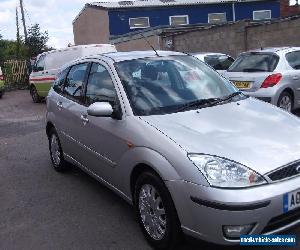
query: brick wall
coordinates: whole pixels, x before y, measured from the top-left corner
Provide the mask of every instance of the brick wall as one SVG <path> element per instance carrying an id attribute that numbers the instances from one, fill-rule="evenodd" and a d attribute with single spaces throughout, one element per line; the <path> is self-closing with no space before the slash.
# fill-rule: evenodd
<path id="1" fill-rule="evenodd" d="M 290 6 L 290 0 L 280 0 L 280 13 L 281 17 L 283 17 L 295 15 L 300 14 L 300 7 L 298 6 Z M 300 5 L 300 0 L 299 3 Z"/>
<path id="2" fill-rule="evenodd" d="M 99 8 L 88 6 L 90 7 L 86 7 L 73 23 L 73 27 L 74 41 L 75 45 L 94 44 L 109 43 L 109 23 L 108 12 Z"/>
<path id="3" fill-rule="evenodd" d="M 163 37 L 162 42 L 163 49 L 169 49 L 166 45 L 168 41 L 173 40 L 173 50 L 183 52 L 187 52 L 191 53 L 196 52 L 215 52 L 226 53 L 232 55 L 236 55 L 240 51 L 244 51 L 245 47 L 245 41 L 244 32 L 245 26 L 244 22 L 237 22 L 239 23 L 224 25 L 226 26 L 217 26 L 213 28 L 209 28 L 181 34 Z"/>
<path id="4" fill-rule="evenodd" d="M 285 46 L 300 46 L 300 17 L 293 17 L 274 22 L 267 22 L 263 24 L 259 23 L 250 23 L 246 21 L 241 21 L 234 24 L 229 24 L 222 26 L 218 26 L 186 33 L 163 37 L 161 43 L 163 49 L 167 49 L 166 42 L 172 38 L 173 44 L 173 50 L 185 52 L 220 52 L 235 56 L 244 51 L 262 47 Z"/>
<path id="5" fill-rule="evenodd" d="M 131 51 L 135 50 L 136 51 L 147 50 L 151 50 L 151 48 L 146 41 L 142 38 L 133 38 L 127 41 L 122 41 L 114 42 L 114 44 L 116 47 L 118 51 Z M 151 35 L 153 36 L 149 36 L 146 38 L 151 45 L 156 49 L 160 49 L 160 45 L 159 36 L 155 35 Z"/>

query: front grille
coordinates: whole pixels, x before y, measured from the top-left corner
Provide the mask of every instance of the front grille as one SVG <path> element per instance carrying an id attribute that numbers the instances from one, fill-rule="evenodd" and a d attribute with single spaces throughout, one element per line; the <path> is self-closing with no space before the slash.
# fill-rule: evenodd
<path id="1" fill-rule="evenodd" d="M 297 210 L 291 211 L 289 212 L 276 217 L 272 218 L 264 229 L 262 233 L 262 234 L 266 233 L 271 232 L 274 230 L 279 229 L 294 222 L 295 221 L 300 219 L 300 209 L 295 209 Z"/>
<path id="2" fill-rule="evenodd" d="M 297 176 L 295 175 L 300 175 L 300 163 L 299 161 L 297 162 L 292 164 L 284 167 L 269 174 L 268 175 L 269 178 L 273 181 L 277 181 L 292 177 Z"/>

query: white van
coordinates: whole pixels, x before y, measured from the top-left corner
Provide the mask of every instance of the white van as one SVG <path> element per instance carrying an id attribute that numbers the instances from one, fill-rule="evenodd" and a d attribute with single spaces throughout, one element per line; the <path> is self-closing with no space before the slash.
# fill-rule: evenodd
<path id="1" fill-rule="evenodd" d="M 33 67 L 33 71 L 30 75 L 30 92 L 32 99 L 34 103 L 40 102 L 43 98 L 47 96 L 48 92 L 49 91 L 59 69 L 63 65 L 78 58 L 97 54 L 101 54 L 111 52 L 115 52 L 117 51 L 114 45 L 108 44 L 93 44 L 91 45 L 84 45 L 74 46 L 62 49 L 54 50 L 40 54 L 37 58 L 35 63 Z"/>

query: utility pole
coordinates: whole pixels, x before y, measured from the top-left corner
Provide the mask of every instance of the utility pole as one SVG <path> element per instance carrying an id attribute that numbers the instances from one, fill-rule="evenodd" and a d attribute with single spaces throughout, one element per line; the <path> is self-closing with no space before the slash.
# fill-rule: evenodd
<path id="1" fill-rule="evenodd" d="M 23 4 L 23 0 L 20 0 L 20 4 L 22 19 L 24 31 L 25 41 L 26 44 L 28 40 L 28 36 L 27 31 L 25 18 Z"/>
<path id="2" fill-rule="evenodd" d="M 16 27 L 17 31 L 16 35 L 17 41 L 17 56 L 19 59 L 20 53 L 20 37 L 19 24 L 18 9 L 16 6 Z"/>

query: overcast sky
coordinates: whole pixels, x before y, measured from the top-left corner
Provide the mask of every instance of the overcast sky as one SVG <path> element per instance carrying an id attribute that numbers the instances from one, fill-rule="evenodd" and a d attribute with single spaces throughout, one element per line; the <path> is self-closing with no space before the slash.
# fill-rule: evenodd
<path id="1" fill-rule="evenodd" d="M 87 2 L 95 2 L 96 0 L 92 1 L 84 0 L 23 0 L 25 9 L 25 15 L 27 26 L 31 26 L 32 24 L 39 23 L 42 31 L 47 29 L 49 33 L 49 40 L 48 44 L 56 48 L 66 47 L 68 43 L 73 43 L 72 21 Z M 19 0 L 0 0 L 0 34 L 7 39 L 16 39 L 16 25 L 15 12 L 16 6 L 19 6 Z M 20 22 L 20 31 L 23 36 L 23 29 Z M 21 23 L 21 15 L 19 12 L 19 18 Z"/>
<path id="2" fill-rule="evenodd" d="M 31 26 L 32 24 L 39 23 L 42 30 L 48 30 L 50 38 L 48 44 L 56 48 L 66 47 L 68 43 L 73 43 L 72 21 L 87 2 L 94 2 L 98 0 L 91 1 L 87 0 L 24 0 L 25 14 L 27 26 Z M 7 39 L 16 39 L 16 29 L 15 10 L 16 6 L 19 6 L 19 0 L 0 0 L 0 34 Z M 293 5 L 297 0 L 291 0 Z M 23 29 L 21 29 L 21 34 L 23 34 Z M 20 28 L 22 28 L 21 23 L 20 24 Z M 117 0 L 110 0 L 113 1 Z"/>

